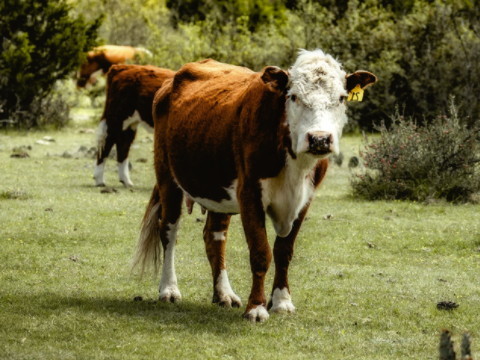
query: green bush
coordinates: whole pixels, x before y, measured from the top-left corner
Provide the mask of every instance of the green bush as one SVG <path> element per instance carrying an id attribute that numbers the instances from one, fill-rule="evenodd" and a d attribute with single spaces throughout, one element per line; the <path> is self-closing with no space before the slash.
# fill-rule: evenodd
<path id="1" fill-rule="evenodd" d="M 90 23 L 85 22 L 82 17 L 74 18 L 70 15 L 70 7 L 65 0 L 5 0 L 0 3 L 0 28 L 2 35 L 0 58 L 0 97 L 1 101 L 0 126 L 11 124 L 17 127 L 32 127 L 39 126 L 39 115 L 42 111 L 42 106 L 52 90 L 57 80 L 66 78 L 76 69 L 84 58 L 85 52 L 95 44 L 97 27 L 101 24 L 97 21 Z"/>
<path id="2" fill-rule="evenodd" d="M 384 125 L 379 128 L 380 137 L 368 142 L 364 150 L 360 154 L 364 167 L 362 171 L 352 174 L 351 183 L 355 195 L 371 200 L 385 199 L 389 200 L 396 199 L 423 201 L 433 199 L 442 199 L 455 202 L 464 202 L 472 200 L 475 194 L 480 191 L 480 126 L 469 127 L 459 119 L 456 109 L 452 106 L 449 116 L 438 116 L 429 125 L 421 126 L 397 114 L 394 118 L 389 131 Z"/>

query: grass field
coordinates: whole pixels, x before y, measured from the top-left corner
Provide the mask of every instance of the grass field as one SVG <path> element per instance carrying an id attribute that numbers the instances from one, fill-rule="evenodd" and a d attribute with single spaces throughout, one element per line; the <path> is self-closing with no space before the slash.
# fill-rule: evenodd
<path id="1" fill-rule="evenodd" d="M 202 238 L 204 216 L 197 210 L 182 220 L 177 251 L 177 274 L 184 301 L 178 304 L 157 303 L 157 278 L 137 278 L 129 272 L 140 221 L 153 183 L 151 135 L 141 130 L 131 154 L 133 191 L 118 184 L 114 159 L 107 164 L 106 181 L 118 191 L 104 194 L 92 184 L 93 159 L 86 152 L 94 143 L 94 135 L 84 127 L 95 127 L 90 123 L 83 123 L 58 132 L 0 133 L 0 359 L 437 359 L 439 334 L 442 328 L 452 330 L 457 346 L 464 331 L 471 333 L 474 359 L 480 359 L 480 205 L 425 204 L 408 202 L 366 202 L 349 197 L 349 172 L 346 166 L 332 166 L 313 204 L 297 241 L 290 277 L 292 296 L 297 312 L 291 315 L 272 315 L 265 324 L 252 324 L 241 319 L 242 309 L 222 309 L 211 304 L 211 278 Z M 231 225 L 228 250 L 229 276 L 235 291 L 246 302 L 251 284 L 247 248 L 238 216 Z M 346 137 L 342 145 L 347 158 L 359 150 L 360 138 Z M 11 158 L 13 148 L 30 145 L 27 158 Z M 453 301 L 460 305 L 454 311 L 437 310 L 438 301 Z M 37 144 L 45 136 L 51 136 L 56 142 Z M 272 267 L 267 277 L 267 289 L 272 285 Z M 143 301 L 132 301 L 137 296 L 143 297 Z M 270 240 L 274 234 L 269 223 Z"/>

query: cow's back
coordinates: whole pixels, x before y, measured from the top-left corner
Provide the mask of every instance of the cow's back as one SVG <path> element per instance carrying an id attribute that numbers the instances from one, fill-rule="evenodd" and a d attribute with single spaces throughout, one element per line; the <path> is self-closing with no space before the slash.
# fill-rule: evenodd
<path id="1" fill-rule="evenodd" d="M 158 100 L 157 111 L 163 107 L 163 113 L 156 122 L 156 140 L 164 158 L 158 160 L 167 163 L 180 186 L 194 198 L 206 198 L 216 201 L 229 200 L 232 196 L 229 190 L 234 191 L 234 185 L 239 176 L 239 172 L 250 170 L 242 168 L 243 158 L 248 157 L 255 151 L 254 146 L 263 147 L 260 151 L 262 156 L 271 158 L 263 168 L 267 168 L 276 161 L 280 146 L 277 146 L 277 127 L 281 119 L 282 110 L 278 114 L 268 113 L 269 119 L 261 119 L 267 115 L 261 108 L 269 106 L 264 94 L 278 97 L 275 91 L 269 89 L 262 79 L 262 73 L 257 73 L 242 67 L 224 64 L 211 60 L 206 60 L 201 62 L 187 64 L 177 72 L 168 90 L 163 91 Z M 276 163 L 284 161 L 284 152 L 281 159 Z M 271 128 L 266 122 L 272 121 Z"/>
<path id="2" fill-rule="evenodd" d="M 170 70 L 148 65 L 113 65 L 110 69 L 107 75 L 107 96 L 104 115 L 103 118 L 109 120 L 119 116 L 123 118 L 127 116 L 131 116 L 136 109 L 139 112 L 142 119 L 153 128 L 153 120 L 151 114 L 151 107 L 155 93 L 162 85 L 166 80 L 172 78 L 176 72 Z"/>

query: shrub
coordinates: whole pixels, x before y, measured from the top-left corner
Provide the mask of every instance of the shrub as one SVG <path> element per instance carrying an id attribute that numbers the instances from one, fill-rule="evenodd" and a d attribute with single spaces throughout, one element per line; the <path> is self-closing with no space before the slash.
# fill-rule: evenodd
<path id="1" fill-rule="evenodd" d="M 91 23 L 85 22 L 82 17 L 74 18 L 70 15 L 70 5 L 64 0 L 5 0 L 0 3 L 0 28 L 2 35 L 2 39 L 0 55 L 0 97 L 1 101 L 0 126 L 11 123 L 18 127 L 32 127 L 39 126 L 37 110 L 44 108 L 41 104 L 52 90 L 57 80 L 66 78 L 77 68 L 84 57 L 85 52 L 93 46 L 97 37 L 96 32 L 99 25 L 98 20 Z"/>
<path id="2" fill-rule="evenodd" d="M 438 116 L 430 123 L 424 126 L 419 126 L 414 122 L 398 114 L 393 117 L 392 125 L 389 130 L 383 124 L 379 129 L 380 133 L 379 138 L 367 142 L 364 150 L 360 154 L 364 166 L 363 170 L 352 174 L 351 183 L 355 195 L 371 200 L 384 199 L 399 199 L 423 201 L 431 199 L 444 199 L 455 202 L 463 202 L 472 200 L 475 193 L 480 191 L 480 127 L 478 123 L 470 127 L 459 119 L 456 110 L 452 105 L 449 116 Z"/>

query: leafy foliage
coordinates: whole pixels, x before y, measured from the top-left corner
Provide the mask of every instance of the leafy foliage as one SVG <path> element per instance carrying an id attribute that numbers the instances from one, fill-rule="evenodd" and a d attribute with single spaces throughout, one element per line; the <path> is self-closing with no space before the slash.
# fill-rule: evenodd
<path id="1" fill-rule="evenodd" d="M 470 128 L 461 122 L 453 105 L 450 115 L 436 117 L 429 125 L 419 127 L 414 121 L 408 121 L 402 116 L 396 115 L 390 131 L 383 125 L 380 129 L 380 138 L 367 143 L 365 150 L 360 154 L 366 170 L 353 175 L 351 182 L 355 194 L 371 200 L 384 199 L 403 199 L 420 201 L 443 198 L 449 201 L 462 202 L 471 200 L 473 194 L 480 191 L 480 125 Z"/>
<path id="2" fill-rule="evenodd" d="M 183 0 L 167 0 L 166 5 L 171 11 L 171 15 L 174 25 L 177 26 L 179 22 L 187 22 L 202 21 L 208 19 L 214 19 L 216 23 L 223 25 L 234 22 L 239 18 L 244 17 L 248 19 L 247 23 L 250 30 L 258 29 L 258 26 L 275 19 L 279 20 L 283 18 L 286 7 L 283 0 L 272 0 L 268 1 L 258 0 L 219 0 L 215 1 Z"/>
<path id="3" fill-rule="evenodd" d="M 379 82 L 370 89 L 364 102 L 351 105 L 349 117 L 353 125 L 370 130 L 382 122 L 388 125 L 395 108 L 399 107 L 404 115 L 420 124 L 435 118 L 436 114 L 448 112 L 448 98 L 453 95 L 457 100 L 459 116 L 473 122 L 480 122 L 480 103 L 477 95 L 480 91 L 480 63 L 478 59 L 480 55 L 480 7 L 470 0 L 411 0 L 405 1 L 361 0 L 276 0 L 272 1 L 252 0 L 211 0 L 207 1 L 187 0 L 75 0 L 69 13 L 76 16 L 68 21 L 83 21 L 83 26 L 61 25 L 51 29 L 35 28 L 34 34 L 49 33 L 44 38 L 57 46 L 43 45 L 44 53 L 54 58 L 66 53 L 69 60 L 58 68 L 71 73 L 81 55 L 69 47 L 76 42 L 82 53 L 91 47 L 92 42 L 81 36 L 98 31 L 104 43 L 124 45 L 144 46 L 155 54 L 149 61 L 156 66 L 176 69 L 188 62 L 210 58 L 259 70 L 267 65 L 277 65 L 286 69 L 292 64 L 299 48 L 321 48 L 337 57 L 350 72 L 360 69 L 370 70 L 378 76 Z M 14 0 L 8 0 L 2 4 L 2 30 L 8 23 L 17 24 L 17 31 L 6 31 L 0 63 L 2 90 L 12 72 L 16 83 L 31 83 L 32 73 L 39 77 L 55 73 L 50 69 L 30 69 L 32 62 L 38 62 L 36 39 L 26 27 L 29 8 L 47 14 L 50 7 L 65 7 L 65 0 L 54 6 L 53 0 L 20 0 L 18 7 Z M 28 104 L 33 93 L 39 96 L 49 85 L 25 86 L 8 102 L 17 104 L 16 96 Z M 99 15 L 105 18 L 100 28 L 97 19 Z M 16 7 L 10 11 L 5 10 L 14 3 Z M 92 29 L 85 33 L 85 26 Z M 24 110 L 23 104 L 18 110 Z"/>
<path id="4" fill-rule="evenodd" d="M 73 19 L 69 13 L 70 7 L 65 0 L 5 0 L 0 3 L 0 28 L 3 38 L 0 56 L 0 89 L 2 110 L 0 118 L 4 124 L 9 122 L 21 127 L 32 127 L 38 125 L 38 119 L 42 112 L 41 108 L 36 111 L 32 107 L 33 103 L 40 103 L 45 97 L 49 95 L 56 81 L 67 77 L 83 60 L 85 52 L 95 44 L 96 36 L 96 31 L 99 25 L 99 21 L 88 23 L 80 17 Z"/>
<path id="5" fill-rule="evenodd" d="M 396 106 L 400 107 L 405 116 L 413 118 L 420 124 L 433 118 L 439 113 L 448 113 L 448 100 L 451 95 L 456 96 L 459 115 L 478 122 L 480 117 L 480 103 L 477 95 L 480 91 L 480 62 L 476 60 L 480 55 L 480 41 L 478 25 L 478 9 L 471 2 L 461 0 L 439 1 L 414 0 L 406 1 L 359 0 L 337 1 L 324 0 L 318 1 L 305 0 L 285 1 L 285 7 L 280 11 L 281 7 L 258 20 L 257 12 L 269 13 L 261 5 L 241 7 L 242 1 L 232 2 L 229 9 L 222 1 L 198 2 L 193 0 L 188 2 L 170 1 L 166 2 L 177 15 L 176 28 L 171 28 L 169 23 L 152 30 L 155 35 L 149 38 L 149 48 L 156 52 L 158 65 L 176 68 L 187 62 L 209 57 L 259 70 L 266 65 L 272 64 L 287 68 L 292 64 L 299 48 L 321 48 L 339 58 L 347 70 L 368 69 L 376 74 L 380 81 L 368 93 L 366 102 L 352 105 L 350 118 L 363 129 L 373 130 L 381 122 L 388 124 Z M 187 4 L 194 6 L 187 9 Z"/>

